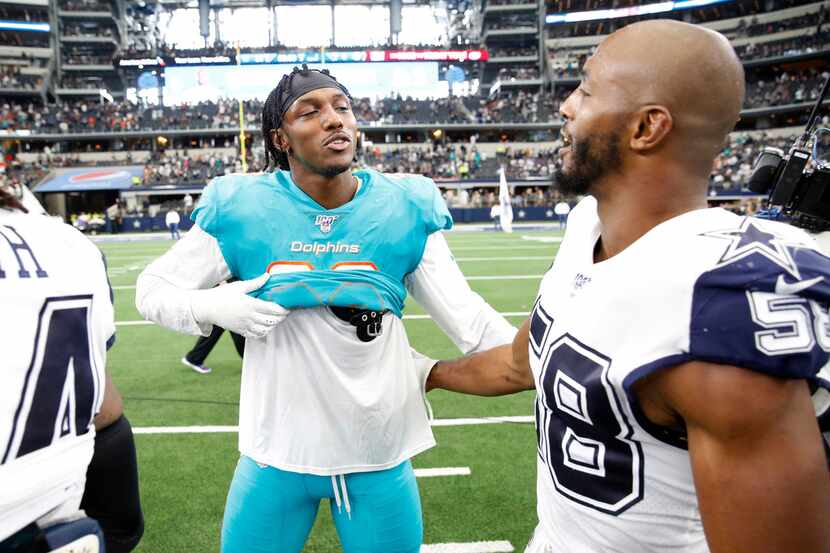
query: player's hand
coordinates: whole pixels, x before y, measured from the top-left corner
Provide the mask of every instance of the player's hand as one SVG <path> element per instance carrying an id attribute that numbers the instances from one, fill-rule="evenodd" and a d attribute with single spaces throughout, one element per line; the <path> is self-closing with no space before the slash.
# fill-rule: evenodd
<path id="1" fill-rule="evenodd" d="M 423 355 L 414 349 L 410 347 L 411 356 L 418 376 L 421 389 L 425 392 L 429 391 L 426 387 L 428 378 L 433 368 L 437 363 L 438 361 Z"/>
<path id="2" fill-rule="evenodd" d="M 210 289 L 191 292 L 191 311 L 196 321 L 201 324 L 209 323 L 237 333 L 247 338 L 259 339 L 265 336 L 288 315 L 289 311 L 281 306 L 272 302 L 253 298 L 246 294 L 260 288 L 267 282 L 270 275 L 266 273 L 254 279 L 239 281 Z"/>

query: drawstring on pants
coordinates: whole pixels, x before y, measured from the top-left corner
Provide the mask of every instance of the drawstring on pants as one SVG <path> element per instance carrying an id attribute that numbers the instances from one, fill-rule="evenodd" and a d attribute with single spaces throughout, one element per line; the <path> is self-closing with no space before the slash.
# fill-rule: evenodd
<path id="1" fill-rule="evenodd" d="M 338 513 L 341 513 L 341 492 L 340 488 L 342 488 L 342 502 L 345 506 L 345 509 L 348 517 L 351 521 L 351 509 L 344 475 L 339 475 L 339 484 L 337 475 L 332 475 L 331 477 L 334 494 L 335 502 L 338 509 Z"/>

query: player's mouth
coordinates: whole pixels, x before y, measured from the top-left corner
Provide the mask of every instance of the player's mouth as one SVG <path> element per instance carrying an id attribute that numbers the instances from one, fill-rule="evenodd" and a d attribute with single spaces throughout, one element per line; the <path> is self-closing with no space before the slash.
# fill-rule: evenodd
<path id="1" fill-rule="evenodd" d="M 339 152 L 345 151 L 349 147 L 352 142 L 351 137 L 343 131 L 334 133 L 323 142 L 323 147 Z"/>

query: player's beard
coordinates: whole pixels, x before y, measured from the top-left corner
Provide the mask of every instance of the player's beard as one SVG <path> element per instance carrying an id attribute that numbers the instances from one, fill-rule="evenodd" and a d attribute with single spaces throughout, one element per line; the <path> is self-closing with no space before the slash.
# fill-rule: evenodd
<path id="1" fill-rule="evenodd" d="M 325 166 L 317 165 L 298 155 L 293 150 L 289 150 L 289 155 L 294 158 L 310 171 L 326 178 L 332 178 L 342 173 L 351 169 L 351 164 L 342 164 Z"/>
<path id="2" fill-rule="evenodd" d="M 577 140 L 573 137 L 572 150 L 573 159 L 570 167 L 567 171 L 560 167 L 554 172 L 554 183 L 562 193 L 570 195 L 584 195 L 590 193 L 594 184 L 600 179 L 620 168 L 622 164 L 619 143 L 621 132 L 611 132 L 604 134 L 594 134 L 583 140 Z"/>

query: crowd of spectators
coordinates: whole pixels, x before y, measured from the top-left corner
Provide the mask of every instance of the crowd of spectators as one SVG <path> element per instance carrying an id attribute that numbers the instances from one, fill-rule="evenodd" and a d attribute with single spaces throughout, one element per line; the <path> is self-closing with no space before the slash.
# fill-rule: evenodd
<path id="1" fill-rule="evenodd" d="M 823 83 L 830 77 L 830 73 L 826 70 L 821 73 L 812 69 L 792 73 L 784 72 L 769 80 L 748 81 L 745 108 L 752 108 L 808 102 L 814 102 L 818 99 Z"/>
<path id="2" fill-rule="evenodd" d="M 91 25 L 75 23 L 63 23 L 61 26 L 61 32 L 63 36 L 94 38 L 115 38 L 115 33 L 112 27 L 105 25 Z"/>
<path id="3" fill-rule="evenodd" d="M 110 90 L 116 87 L 104 77 L 91 75 L 79 76 L 63 74 L 59 82 L 58 88 L 65 89 L 70 89 L 93 90 L 97 92 L 100 88 Z"/>
<path id="4" fill-rule="evenodd" d="M 31 9 L 20 6 L 0 6 L 0 19 L 5 20 L 32 22 L 48 22 L 49 18 L 48 12 L 45 7 L 41 9 Z"/>
<path id="5" fill-rule="evenodd" d="M 31 91 L 40 90 L 43 85 L 43 80 L 40 76 L 24 74 L 20 73 L 20 66 L 13 65 L 11 66 L 0 65 L 0 89 L 30 90 Z"/>
<path id="6" fill-rule="evenodd" d="M 102 104 L 96 101 L 68 101 L 60 104 L 6 103 L 0 110 L 0 130 L 26 129 L 39 133 L 64 133 L 109 132 L 127 130 L 213 129 L 238 127 L 238 101 L 230 99 L 176 106 L 139 106 L 126 101 Z M 494 97 L 472 96 L 458 96 L 430 99 L 416 99 L 399 95 L 380 99 L 355 98 L 354 111 L 359 123 L 380 125 L 388 124 L 517 123 L 547 122 L 556 119 L 560 103 L 571 93 L 568 87 L 557 87 L 554 93 L 522 90 L 502 89 Z M 807 70 L 788 72 L 766 78 L 755 78 L 748 82 L 745 109 L 815 101 L 829 70 Z M 111 88 L 105 78 L 64 76 L 60 87 L 86 89 Z M 243 102 L 247 126 L 256 127 L 263 105 L 259 99 Z M 14 82 L 13 72 L 9 72 L 8 82 L 0 72 L 0 84 Z M 519 78 L 530 78 L 527 73 L 514 73 Z"/>
<path id="7" fill-rule="evenodd" d="M 484 31 L 491 30 L 502 30 L 520 28 L 537 27 L 537 17 L 535 13 L 526 14 L 520 13 L 522 14 L 508 15 L 503 16 L 496 20 L 486 22 Z"/>
<path id="8" fill-rule="evenodd" d="M 96 55 L 85 53 L 67 52 L 63 52 L 62 58 L 64 65 L 96 65 L 112 67 L 112 60 L 111 56 L 103 55 Z"/>
<path id="9" fill-rule="evenodd" d="M 528 80 L 539 79 L 540 75 L 538 67 L 514 67 L 504 67 L 500 69 L 497 75 L 497 79 L 500 81 L 521 80 Z"/>
<path id="10" fill-rule="evenodd" d="M 535 4 L 534 0 L 488 0 L 489 5 L 497 6 L 512 5 L 531 4 Z"/>
<path id="11" fill-rule="evenodd" d="M 728 38 L 749 37 L 767 35 L 794 29 L 804 29 L 811 28 L 816 30 L 826 22 L 827 10 L 821 9 L 818 15 L 814 13 L 786 19 L 764 23 L 759 23 L 757 16 L 753 17 L 748 23 L 746 19 L 741 19 L 734 31 L 726 31 Z"/>
<path id="12" fill-rule="evenodd" d="M 242 173 L 242 159 L 237 155 L 221 155 L 214 153 L 204 154 L 185 151 L 181 153 L 175 153 L 170 155 L 154 153 L 144 166 L 143 185 L 192 184 L 203 184 L 215 177 L 230 173 Z M 261 171 L 264 167 L 264 157 L 261 147 L 256 149 L 253 158 L 246 160 L 249 172 Z"/>
<path id="13" fill-rule="evenodd" d="M 103 12 L 112 12 L 112 7 L 109 3 L 96 0 L 62 0 L 59 5 L 61 10 L 74 11 Z"/>
<path id="14" fill-rule="evenodd" d="M 721 152 L 715 161 L 710 179 L 710 190 L 733 191 L 739 191 L 745 189 L 749 178 L 751 176 L 753 164 L 764 147 L 776 147 L 786 150 L 793 143 L 793 137 L 777 137 L 759 136 L 754 138 L 748 135 L 733 136 L 730 142 Z"/>
<path id="15" fill-rule="evenodd" d="M 215 102 L 202 102 L 194 105 L 141 107 L 127 101 L 103 104 L 85 100 L 44 105 L 30 102 L 21 104 L 7 103 L 0 107 L 0 130 L 26 129 L 38 133 L 63 133 L 108 132 L 127 130 L 150 130 L 228 128 L 238 127 L 238 104 L 237 100 L 221 99 Z M 353 109 L 358 120 L 363 123 L 388 124 L 435 123 L 498 123 L 517 122 L 521 123 L 547 121 L 557 112 L 560 97 L 518 90 L 501 92 L 495 99 L 476 96 L 435 98 L 423 100 L 399 95 L 374 101 L 356 98 Z M 247 126 L 255 127 L 263 106 L 260 100 L 243 102 Z M 95 88 L 96 84 L 84 79 L 65 77 L 61 85 L 67 88 Z"/>
<path id="16" fill-rule="evenodd" d="M 740 0 L 733 2 L 721 3 L 695 9 L 661 13 L 644 16 L 639 19 L 672 18 L 685 21 L 688 16 L 693 24 L 735 18 L 751 18 L 760 14 L 812 3 L 816 0 L 777 0 L 773 2 L 765 2 L 757 0 Z M 549 38 L 565 38 L 579 36 L 602 35 L 608 34 L 632 22 L 632 18 L 621 18 L 595 21 L 589 21 L 556 25 L 549 28 Z M 554 4 L 572 6 L 568 8 L 554 7 L 548 11 L 561 12 L 626 7 L 626 3 L 639 6 L 640 2 L 611 0 L 602 0 L 595 2 L 576 2 L 572 0 L 562 0 Z M 753 25 L 751 20 L 744 23 L 743 30 L 752 33 L 748 36 L 756 36 L 766 33 L 766 24 Z"/>
<path id="17" fill-rule="evenodd" d="M 49 48 L 49 33 L 35 33 L 4 30 L 0 32 L 0 45 L 25 48 Z"/>
<path id="18" fill-rule="evenodd" d="M 736 48 L 736 51 L 742 60 L 746 61 L 780 56 L 806 54 L 830 49 L 830 29 L 826 29 L 819 32 L 804 35 L 787 40 L 761 43 L 750 43 L 745 46 Z"/>
<path id="19" fill-rule="evenodd" d="M 514 187 L 512 198 L 514 207 L 548 205 L 557 193 L 555 187 L 549 185 L 558 166 L 556 148 L 519 148 L 506 143 L 498 145 L 493 153 L 484 154 L 475 142 L 464 143 L 430 144 L 402 146 L 392 148 L 368 147 L 359 158 L 356 167 L 368 167 L 379 171 L 421 174 L 433 178 L 443 190 L 449 207 L 489 207 L 499 202 L 494 185 L 467 189 L 442 185 L 445 181 L 496 181 L 499 166 L 504 167 L 510 181 L 527 181 Z M 155 153 L 144 163 L 144 174 L 136 186 L 203 184 L 216 176 L 243 170 L 239 155 L 196 150 Z M 777 137 L 762 135 L 735 134 L 716 159 L 710 176 L 710 194 L 746 192 L 754 161 L 765 147 L 776 147 L 786 151 L 793 141 L 793 136 Z M 27 164 L 12 162 L 0 176 L 0 184 L 32 187 L 45 177 L 51 169 L 80 165 L 79 156 L 54 154 L 48 151 L 39 155 L 35 162 Z M 257 142 L 252 149 L 255 154 L 246 161 L 249 172 L 264 170 L 264 160 L 261 143 Z M 129 159 L 113 163 L 133 163 Z"/>
<path id="20" fill-rule="evenodd" d="M 489 58 L 525 57 L 531 56 L 535 57 L 538 51 L 536 47 L 495 47 L 488 49 Z"/>

